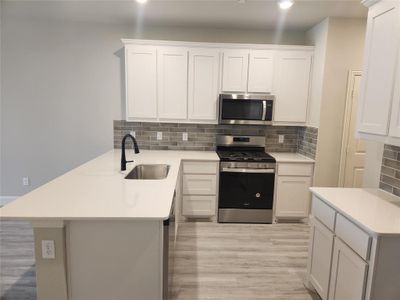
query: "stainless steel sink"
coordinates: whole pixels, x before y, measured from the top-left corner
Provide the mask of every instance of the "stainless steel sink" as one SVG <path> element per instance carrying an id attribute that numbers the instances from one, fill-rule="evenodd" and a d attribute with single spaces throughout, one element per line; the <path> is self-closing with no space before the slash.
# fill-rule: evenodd
<path id="1" fill-rule="evenodd" d="M 169 172 L 170 166 L 165 164 L 144 164 L 140 165 L 137 165 L 125 178 L 125 179 L 146 180 L 158 180 L 166 178 Z"/>

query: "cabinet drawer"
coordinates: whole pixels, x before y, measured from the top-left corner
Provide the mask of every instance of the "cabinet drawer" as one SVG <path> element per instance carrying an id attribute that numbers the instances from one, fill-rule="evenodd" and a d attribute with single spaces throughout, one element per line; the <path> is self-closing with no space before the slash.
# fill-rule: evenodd
<path id="1" fill-rule="evenodd" d="M 371 237 L 356 225 L 341 215 L 337 213 L 336 221 L 335 232 L 338 237 L 342 240 L 364 259 L 367 260 L 369 257 Z"/>
<path id="2" fill-rule="evenodd" d="M 216 175 L 204 175 L 191 174 L 183 176 L 183 193 L 186 195 L 216 195 Z"/>
<path id="3" fill-rule="evenodd" d="M 183 173 L 188 174 L 217 174 L 218 170 L 218 163 L 214 162 L 190 161 L 183 163 Z"/>
<path id="4" fill-rule="evenodd" d="M 299 163 L 279 163 L 278 166 L 278 175 L 299 176 L 312 176 L 313 174 L 313 164 Z"/>
<path id="5" fill-rule="evenodd" d="M 215 215 L 216 196 L 184 196 L 182 206 L 182 215 L 186 216 L 205 217 L 210 217 Z"/>
<path id="6" fill-rule="evenodd" d="M 313 194 L 312 203 L 312 215 L 314 216 L 321 222 L 326 226 L 333 231 L 334 231 L 335 223 L 335 210 L 334 210 Z"/>

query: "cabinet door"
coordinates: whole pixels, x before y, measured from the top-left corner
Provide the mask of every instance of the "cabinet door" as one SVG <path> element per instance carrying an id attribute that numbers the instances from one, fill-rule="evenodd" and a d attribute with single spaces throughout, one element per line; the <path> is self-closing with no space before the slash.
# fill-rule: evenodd
<path id="1" fill-rule="evenodd" d="M 183 177 L 183 195 L 216 195 L 216 181 L 217 179 L 216 175 L 191 174 L 184 174 Z"/>
<path id="2" fill-rule="evenodd" d="M 186 48 L 174 48 L 158 48 L 158 58 L 157 62 L 158 68 L 158 113 L 160 120 L 171 120 L 187 119 L 187 89 L 188 67 L 188 52 Z"/>
<path id="3" fill-rule="evenodd" d="M 248 65 L 248 50 L 224 50 L 223 57 L 222 90 L 226 92 L 246 92 L 247 83 Z"/>
<path id="4" fill-rule="evenodd" d="M 191 49 L 189 52 L 189 91 L 188 95 L 189 105 L 189 120 L 198 120 L 217 121 L 218 86 L 219 78 L 219 50 L 213 49 Z"/>
<path id="5" fill-rule="evenodd" d="M 315 289 L 323 300 L 328 300 L 328 293 L 330 276 L 331 268 L 331 262 L 334 236 L 332 232 L 314 218 L 312 218 L 311 239 L 312 244 L 311 247 L 310 259 L 311 259 L 309 270 L 309 279 Z"/>
<path id="6" fill-rule="evenodd" d="M 307 116 L 307 109 L 309 94 L 309 89 L 311 66 L 311 52 L 291 51 L 280 51 L 277 55 L 274 89 L 276 97 L 274 112 L 274 122 L 295 123 L 305 123 Z"/>
<path id="7" fill-rule="evenodd" d="M 211 217 L 215 215 L 216 211 L 216 196 L 190 195 L 192 196 L 183 196 L 182 215 L 188 217 Z"/>
<path id="8" fill-rule="evenodd" d="M 311 194 L 309 190 L 311 183 L 311 177 L 283 176 L 279 176 L 277 182 L 276 209 L 275 213 L 277 217 L 295 217 L 304 218 L 308 217 L 310 204 Z"/>
<path id="9" fill-rule="evenodd" d="M 126 119 L 129 121 L 133 121 L 137 119 L 142 119 L 157 120 L 157 102 L 156 69 L 156 48 L 151 46 L 145 46 L 127 45 L 125 49 L 126 69 Z"/>
<path id="10" fill-rule="evenodd" d="M 367 270 L 367 263 L 339 239 L 336 236 L 332 262 L 332 273 L 329 292 L 329 300 L 363 300 L 364 298 L 366 280 Z"/>
<path id="11" fill-rule="evenodd" d="M 393 137 L 395 137 L 400 138 L 400 48 L 399 50 L 398 59 L 397 76 L 395 80 L 395 87 L 393 97 L 392 111 L 391 118 L 389 135 Z"/>
<path id="12" fill-rule="evenodd" d="M 248 88 L 247 89 L 250 94 L 252 92 L 257 93 L 271 93 L 272 91 L 273 76 L 274 58 L 274 51 L 262 50 L 255 50 L 251 51 L 250 50 L 249 59 Z"/>
<path id="13" fill-rule="evenodd" d="M 387 135 L 388 131 L 389 118 L 394 84 L 394 80 L 396 65 L 397 50 L 399 46 L 399 37 L 400 33 L 398 28 L 400 20 L 398 1 L 382 1 L 370 7 L 368 18 L 364 69 L 366 74 L 363 77 L 359 123 L 359 132 L 381 135 Z"/>

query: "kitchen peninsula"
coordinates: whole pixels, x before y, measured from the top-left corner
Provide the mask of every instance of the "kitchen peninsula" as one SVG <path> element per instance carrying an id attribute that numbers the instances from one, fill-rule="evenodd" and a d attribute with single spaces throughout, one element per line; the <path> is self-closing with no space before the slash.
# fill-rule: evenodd
<path id="1" fill-rule="evenodd" d="M 213 164 L 218 168 L 218 157 L 215 152 L 177 151 L 145 151 L 135 155 L 131 151 L 127 151 L 127 157 L 135 162 L 128 164 L 127 171 L 120 172 L 121 150 L 113 150 L 90 161 L 23 196 L 0 210 L 1 220 L 30 220 L 34 226 L 38 300 L 131 299 L 134 294 L 136 299 L 162 299 L 165 291 L 167 277 L 164 271 L 166 267 L 165 246 L 165 222 L 175 208 L 173 201 L 179 181 L 181 162 Z M 166 179 L 156 180 L 132 180 L 124 178 L 134 167 L 143 164 L 164 164 L 170 166 Z"/>

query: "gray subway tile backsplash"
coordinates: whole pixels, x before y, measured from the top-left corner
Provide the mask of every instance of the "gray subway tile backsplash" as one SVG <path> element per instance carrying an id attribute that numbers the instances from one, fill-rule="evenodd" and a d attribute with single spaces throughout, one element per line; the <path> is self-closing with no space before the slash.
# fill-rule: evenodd
<path id="1" fill-rule="evenodd" d="M 318 129 L 314 127 L 299 127 L 298 134 L 298 152 L 310 158 L 315 159 L 317 146 L 318 134 Z"/>
<path id="2" fill-rule="evenodd" d="M 385 145 L 383 154 L 381 170 L 380 179 L 380 188 L 386 191 L 395 195 L 400 196 L 400 147 L 395 146 L 391 145 Z"/>
<path id="3" fill-rule="evenodd" d="M 123 136 L 131 131 L 135 131 L 137 141 L 141 149 L 164 150 L 215 150 L 216 146 L 216 135 L 263 135 L 266 139 L 266 150 L 270 152 L 299 152 L 314 159 L 317 139 L 317 130 L 313 128 L 309 129 L 305 127 L 289 126 L 260 126 L 238 125 L 197 124 L 169 123 L 128 122 L 123 120 L 116 120 L 114 123 L 114 148 L 120 148 Z M 160 142 L 156 138 L 158 130 L 163 133 L 163 138 Z M 284 143 L 278 143 L 278 137 L 281 134 L 285 135 Z M 182 141 L 182 133 L 188 132 L 188 141 Z"/>

